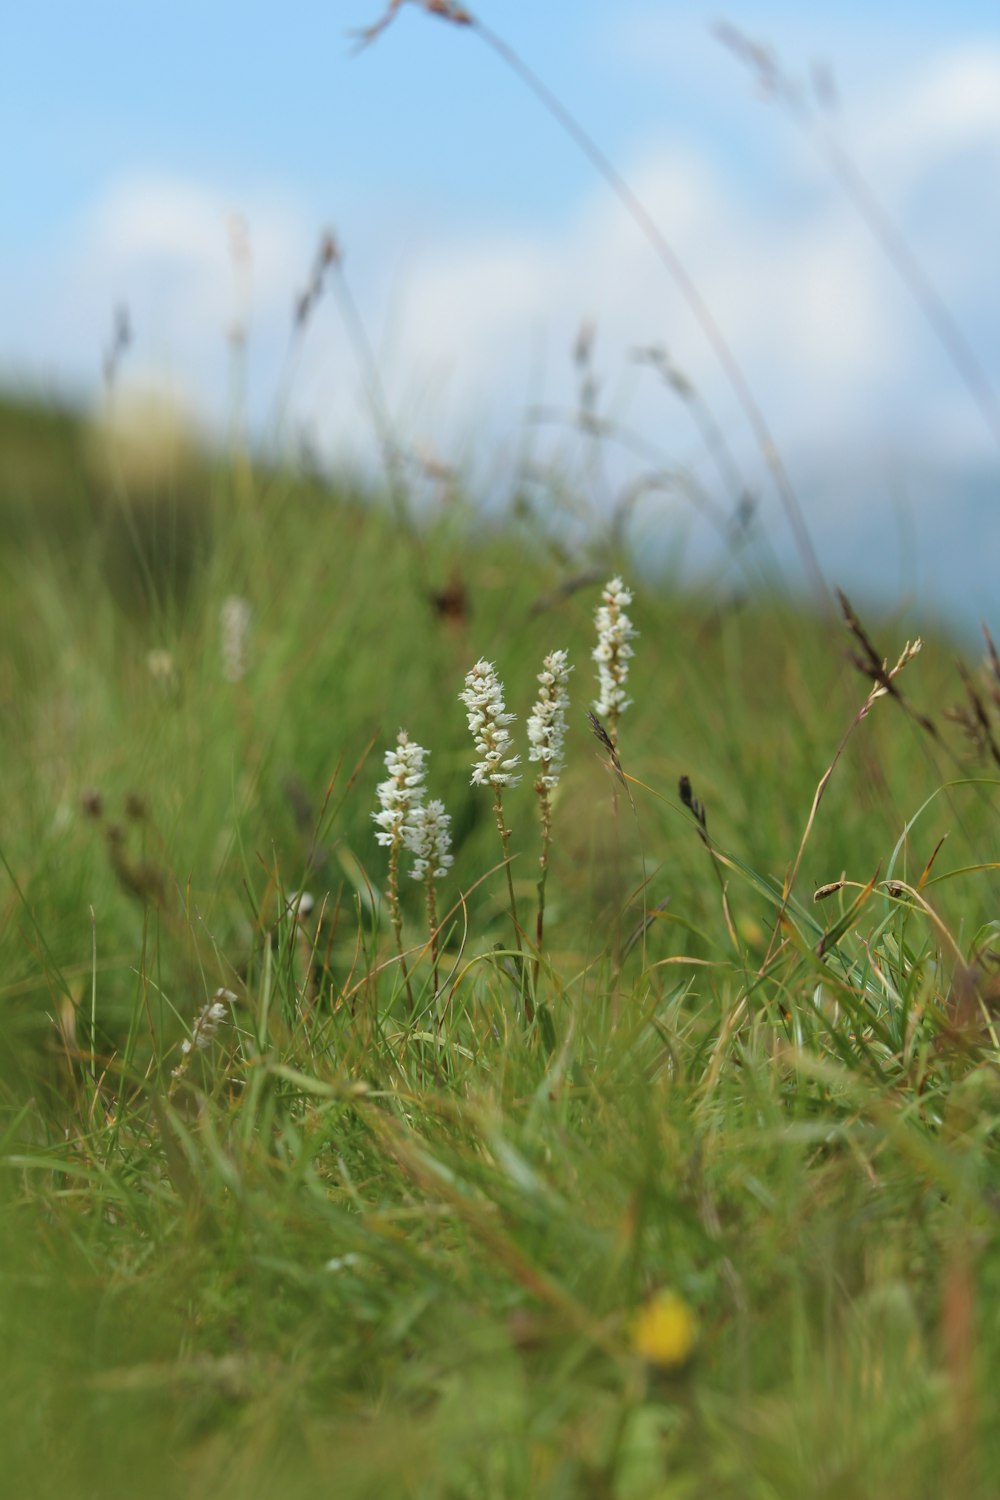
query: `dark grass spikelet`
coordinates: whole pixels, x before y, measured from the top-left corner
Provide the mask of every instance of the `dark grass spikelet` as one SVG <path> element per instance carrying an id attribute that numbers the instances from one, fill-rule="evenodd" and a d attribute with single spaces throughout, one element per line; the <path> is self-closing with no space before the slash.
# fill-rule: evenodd
<path id="1" fill-rule="evenodd" d="M 627 780 L 617 750 L 606 728 L 598 716 L 588 709 L 587 717 L 591 727 L 592 733 L 608 754 L 611 765 L 619 781 L 628 791 Z"/>
<path id="2" fill-rule="evenodd" d="M 836 588 L 835 593 L 846 625 L 857 643 L 860 650 L 847 652 L 848 658 L 863 676 L 873 678 L 883 692 L 894 700 L 908 717 L 937 742 L 941 739 L 936 725 L 929 717 L 915 709 L 897 686 L 895 679 L 906 660 L 906 652 L 894 669 L 889 669 L 886 658 L 879 654 L 846 595 L 842 590 Z"/>
<path id="3" fill-rule="evenodd" d="M 335 234 L 330 230 L 325 230 L 321 236 L 307 286 L 295 299 L 293 319 L 296 330 L 304 330 L 309 321 L 316 306 L 323 294 L 326 277 L 329 270 L 340 265 L 342 258 L 342 251 Z"/>
<path id="4" fill-rule="evenodd" d="M 359 51 L 371 44 L 395 19 L 405 3 L 413 3 L 428 14 L 460 26 L 471 26 L 473 22 L 472 14 L 453 0 L 389 0 L 386 10 L 380 19 L 369 27 L 356 30 L 354 34 L 357 39 Z"/>
<path id="5" fill-rule="evenodd" d="M 991 634 L 987 626 L 983 623 L 982 628 L 988 654 L 988 662 L 991 678 L 990 688 L 991 696 L 996 704 L 1000 707 L 1000 659 Z"/>
<path id="6" fill-rule="evenodd" d="M 994 718 L 1000 708 L 1000 663 L 996 659 L 996 648 L 984 626 L 990 656 L 984 665 L 985 689 L 989 696 L 985 698 L 981 686 L 961 659 L 956 660 L 956 669 L 965 694 L 964 701 L 945 710 L 945 716 L 960 727 L 970 744 L 973 756 L 978 760 L 992 760 L 995 766 L 1000 766 L 1000 744 Z"/>
<path id="7" fill-rule="evenodd" d="M 981 755 L 990 757 L 996 765 L 1000 766 L 1000 750 L 994 730 L 994 726 L 986 706 L 965 664 L 959 663 L 959 673 L 965 688 L 971 711 L 971 721 L 974 740 Z"/>
<path id="8" fill-rule="evenodd" d="M 685 774 L 680 777 L 678 787 L 680 799 L 683 806 L 690 811 L 698 828 L 699 834 L 706 847 L 710 847 L 707 826 L 707 813 L 704 805 L 694 793 L 690 778 Z"/>
<path id="9" fill-rule="evenodd" d="M 128 305 L 120 304 L 115 307 L 113 315 L 111 337 L 102 359 L 102 374 L 106 390 L 110 394 L 115 387 L 122 362 L 133 341 L 133 331 Z"/>

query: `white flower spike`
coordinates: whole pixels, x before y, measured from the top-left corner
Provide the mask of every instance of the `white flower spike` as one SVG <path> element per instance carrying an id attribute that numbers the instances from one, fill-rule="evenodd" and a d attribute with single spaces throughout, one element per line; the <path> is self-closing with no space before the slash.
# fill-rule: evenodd
<path id="1" fill-rule="evenodd" d="M 454 862 L 450 850 L 450 817 L 439 799 L 432 799 L 426 804 L 414 808 L 404 832 L 405 845 L 416 858 L 411 873 L 414 880 L 442 879 Z"/>
<path id="2" fill-rule="evenodd" d="M 539 695 L 527 723 L 527 733 L 530 745 L 529 759 L 541 763 L 536 785 L 538 791 L 553 791 L 557 785 L 564 762 L 564 747 L 568 701 L 568 680 L 571 670 L 566 650 L 557 650 L 544 659 L 542 672 L 537 676 L 540 687 Z"/>
<path id="3" fill-rule="evenodd" d="M 591 655 L 598 666 L 599 696 L 593 703 L 595 714 L 607 720 L 612 727 L 631 702 L 625 693 L 629 669 L 628 663 L 634 652 L 629 642 L 638 635 L 624 609 L 632 603 L 633 596 L 620 577 L 613 577 L 602 592 L 602 603 L 597 610 L 595 622 L 598 634 L 598 643 Z"/>
<path id="4" fill-rule="evenodd" d="M 475 765 L 471 779 L 472 785 L 491 785 L 495 788 L 518 785 L 521 776 L 515 772 L 521 757 L 510 754 L 512 740 L 507 726 L 514 721 L 516 715 L 506 712 L 502 685 L 492 663 L 480 659 L 465 677 L 466 686 L 460 697 L 467 710 L 468 727 L 474 738 L 476 750 L 481 758 Z"/>
<path id="5" fill-rule="evenodd" d="M 405 730 L 400 730 L 397 739 L 397 747 L 386 752 L 385 764 L 390 776 L 376 788 L 381 810 L 372 815 L 378 827 L 376 839 L 381 846 L 398 847 L 404 841 L 405 831 L 415 809 L 422 804 L 424 787 L 424 763 L 427 753 L 423 747 L 410 740 Z"/>
<path id="6" fill-rule="evenodd" d="M 414 1008 L 415 1002 L 404 951 L 402 913 L 400 905 L 398 883 L 400 853 L 405 844 L 415 816 L 423 806 L 424 790 L 424 764 L 428 751 L 411 740 L 404 729 L 398 732 L 396 748 L 386 751 L 385 764 L 390 775 L 376 788 L 380 810 L 372 815 L 377 827 L 376 839 L 379 844 L 388 848 L 388 902 L 410 1013 Z"/>

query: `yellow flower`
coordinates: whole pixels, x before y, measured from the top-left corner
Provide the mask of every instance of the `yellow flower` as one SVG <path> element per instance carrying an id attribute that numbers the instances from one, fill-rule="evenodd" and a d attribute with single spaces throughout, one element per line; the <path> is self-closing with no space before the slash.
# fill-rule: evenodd
<path id="1" fill-rule="evenodd" d="M 654 1294 L 631 1320 L 630 1331 L 633 1351 L 649 1364 L 662 1368 L 679 1368 L 688 1362 L 695 1348 L 698 1331 L 694 1313 L 680 1295 L 668 1288 Z"/>

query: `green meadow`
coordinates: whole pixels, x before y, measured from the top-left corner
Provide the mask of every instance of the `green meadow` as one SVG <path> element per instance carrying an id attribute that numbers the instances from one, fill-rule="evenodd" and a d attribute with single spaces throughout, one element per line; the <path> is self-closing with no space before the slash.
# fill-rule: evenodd
<path id="1" fill-rule="evenodd" d="M 1000 665 L 965 657 L 936 621 L 797 597 L 735 556 L 724 588 L 641 574 L 624 535 L 593 529 L 573 548 L 528 507 L 485 520 L 457 481 L 417 501 L 399 476 L 387 495 L 234 456 L 210 458 L 174 430 L 151 443 L 28 404 L 0 408 L 0 944 L 0 1388 L 0 1492 L 11 1497 L 377 1497 L 381 1500 L 735 1500 L 989 1497 L 1000 1472 L 1000 1223 L 997 867 Z M 426 749 L 427 792 L 448 809 L 453 862 L 434 884 L 436 922 L 400 848 L 396 883 L 373 817 L 400 729 Z M 536 921 L 543 827 L 526 732 L 544 656 L 561 649 L 571 662 L 564 768 L 553 792 L 543 935 Z M 470 784 L 476 754 L 459 694 L 478 660 L 496 664 L 522 780 L 501 790 L 508 858 L 496 824 L 494 787 Z M 595 614 L 615 574 L 632 592 L 628 699 L 607 745 L 587 719 L 597 697 Z"/>

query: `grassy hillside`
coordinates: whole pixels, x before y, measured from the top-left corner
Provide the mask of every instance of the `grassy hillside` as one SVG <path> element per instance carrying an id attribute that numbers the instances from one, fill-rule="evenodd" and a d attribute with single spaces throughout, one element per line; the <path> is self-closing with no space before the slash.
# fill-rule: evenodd
<path id="1" fill-rule="evenodd" d="M 992 1395 L 1000 1372 L 996 1035 L 997 787 L 988 759 L 998 681 L 935 637 L 894 673 L 921 621 L 845 621 L 834 604 L 807 611 L 776 595 L 719 598 L 642 580 L 632 560 L 599 545 L 565 558 L 523 517 L 488 527 L 456 492 L 418 532 L 395 506 L 293 474 L 207 459 L 176 430 L 123 439 L 35 409 L 0 409 L 0 711 L 2 974 L 0 1112 L 4 1484 L 9 1495 L 552 1497 L 988 1496 L 1000 1458 Z M 543 656 L 560 647 L 573 663 L 566 767 L 556 793 L 542 947 L 535 936 L 541 835 L 534 765 L 501 797 L 512 857 L 508 882 L 490 788 L 469 785 L 474 753 L 459 693 L 478 658 L 496 663 L 521 758 Z M 431 944 L 421 886 L 400 866 L 402 961 L 373 813 L 399 729 L 428 749 L 428 789 L 450 812 L 454 863 L 437 885 L 439 927 Z M 616 571 L 631 585 L 636 636 L 615 772 L 585 716 L 596 694 L 594 612 Z M 877 697 L 865 638 L 888 668 Z"/>

